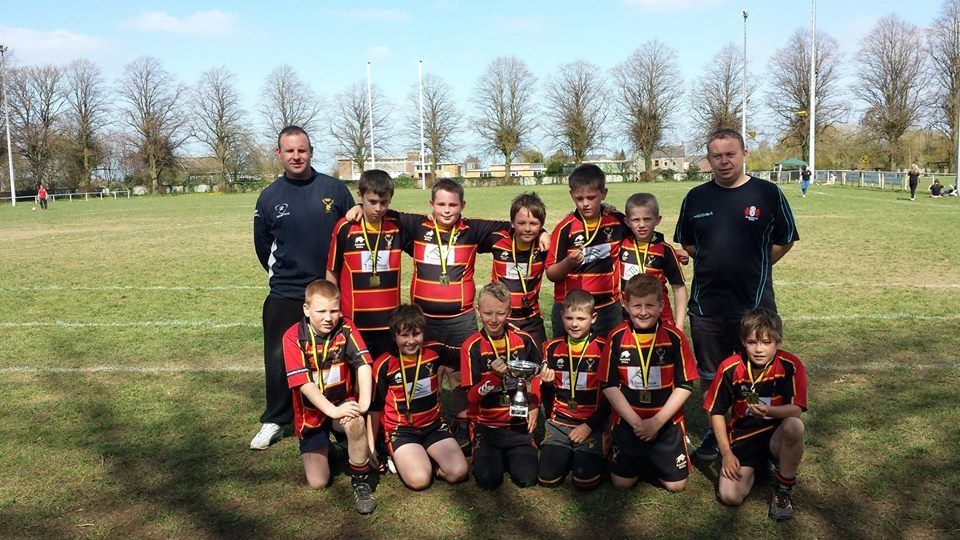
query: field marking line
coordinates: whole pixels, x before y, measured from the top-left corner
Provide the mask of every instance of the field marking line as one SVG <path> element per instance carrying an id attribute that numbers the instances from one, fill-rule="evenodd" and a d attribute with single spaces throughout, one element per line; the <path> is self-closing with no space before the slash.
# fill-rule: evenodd
<path id="1" fill-rule="evenodd" d="M 774 285 L 789 286 L 806 286 L 829 287 L 860 287 L 883 288 L 910 288 L 933 289 L 956 289 L 960 288 L 960 284 L 940 283 L 927 284 L 923 283 L 909 284 L 900 284 L 869 282 L 842 282 L 814 281 L 774 280 Z"/>

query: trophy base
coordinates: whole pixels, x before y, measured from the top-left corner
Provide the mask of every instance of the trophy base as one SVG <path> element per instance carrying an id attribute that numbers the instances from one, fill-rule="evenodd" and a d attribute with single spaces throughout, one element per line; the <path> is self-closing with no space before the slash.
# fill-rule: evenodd
<path id="1" fill-rule="evenodd" d="M 528 414 L 528 407 L 526 406 L 511 405 L 509 408 L 509 415 L 512 417 L 523 418 L 527 418 Z"/>

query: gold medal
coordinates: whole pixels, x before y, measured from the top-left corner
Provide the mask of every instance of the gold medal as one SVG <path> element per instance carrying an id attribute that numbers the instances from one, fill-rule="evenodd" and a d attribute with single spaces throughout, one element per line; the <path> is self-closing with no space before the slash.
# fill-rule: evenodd
<path id="1" fill-rule="evenodd" d="M 746 400 L 748 404 L 760 404 L 760 397 L 758 393 L 754 391 L 752 391 L 746 394 Z"/>
<path id="2" fill-rule="evenodd" d="M 578 404 L 576 400 L 572 399 L 568 402 L 567 406 L 568 410 L 573 412 L 577 411 L 578 407 Z"/>
<path id="3" fill-rule="evenodd" d="M 527 309 L 531 309 L 533 305 L 532 301 L 528 298 L 529 297 L 524 296 L 521 301 L 521 304 L 523 308 Z"/>
<path id="4" fill-rule="evenodd" d="M 503 406 L 509 406 L 510 402 L 510 397 L 508 393 L 505 390 L 501 392 L 500 398 L 500 405 Z"/>
<path id="5" fill-rule="evenodd" d="M 413 416 L 411 412 L 409 411 L 407 411 L 405 415 L 406 420 L 408 424 L 413 424 Z"/>
<path id="6" fill-rule="evenodd" d="M 639 402 L 647 404 L 652 403 L 652 393 L 648 390 L 642 390 L 638 392 Z"/>
<path id="7" fill-rule="evenodd" d="M 450 283 L 450 279 L 448 275 L 444 273 L 439 275 L 439 283 L 443 286 L 448 286 Z"/>
<path id="8" fill-rule="evenodd" d="M 369 281 L 369 285 L 372 287 L 379 287 L 381 283 L 380 276 L 376 274 L 370 276 Z"/>

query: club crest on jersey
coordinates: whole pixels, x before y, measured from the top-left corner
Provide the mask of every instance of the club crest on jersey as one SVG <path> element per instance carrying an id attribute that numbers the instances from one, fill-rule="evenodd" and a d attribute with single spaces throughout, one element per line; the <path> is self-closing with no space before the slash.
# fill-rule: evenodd
<path id="1" fill-rule="evenodd" d="M 761 212 L 760 208 L 752 205 L 744 209 L 744 216 L 747 220 L 752 221 L 756 221 L 760 218 Z"/>
<path id="2" fill-rule="evenodd" d="M 434 232 L 432 230 L 428 230 L 424 235 L 424 241 L 429 242 L 433 241 Z"/>
<path id="3" fill-rule="evenodd" d="M 585 241 L 585 237 L 583 234 L 579 234 L 574 237 L 573 245 L 576 247 L 581 247 L 584 245 Z"/>
<path id="4" fill-rule="evenodd" d="M 362 248 L 365 246 L 365 242 L 363 237 L 362 236 L 358 236 L 357 238 L 356 236 L 354 243 L 356 248 Z"/>
<path id="5" fill-rule="evenodd" d="M 402 384 L 403 380 L 402 379 L 402 374 L 399 372 L 394 375 L 393 380 L 393 384 Z"/>
<path id="6" fill-rule="evenodd" d="M 325 208 L 325 212 L 327 212 L 328 213 L 332 211 L 333 207 L 333 199 L 328 197 L 322 199 Z"/>
<path id="7" fill-rule="evenodd" d="M 281 203 L 275 206 L 276 218 L 280 218 L 291 214 L 288 211 L 289 206 L 288 203 Z"/>
<path id="8" fill-rule="evenodd" d="M 628 364 L 630 361 L 630 355 L 629 351 L 622 351 L 620 355 L 619 362 L 622 364 Z"/>
<path id="9" fill-rule="evenodd" d="M 614 233 L 613 229 L 607 228 L 604 231 L 606 238 L 608 242 L 612 241 L 613 231 Z"/>
<path id="10" fill-rule="evenodd" d="M 385 235 L 385 245 L 387 250 L 389 250 L 392 248 L 393 236 L 392 234 L 389 234 Z"/>
<path id="11" fill-rule="evenodd" d="M 596 361 L 596 359 L 587 358 L 586 360 L 585 358 L 586 364 L 586 370 L 589 371 L 593 371 Z"/>
<path id="12" fill-rule="evenodd" d="M 656 351 L 658 359 L 658 363 L 663 363 L 666 351 L 666 350 L 662 348 L 657 348 Z"/>
<path id="13" fill-rule="evenodd" d="M 508 252 L 504 251 L 502 251 L 500 255 L 500 259 L 503 260 L 508 260 L 510 256 L 510 255 Z"/>

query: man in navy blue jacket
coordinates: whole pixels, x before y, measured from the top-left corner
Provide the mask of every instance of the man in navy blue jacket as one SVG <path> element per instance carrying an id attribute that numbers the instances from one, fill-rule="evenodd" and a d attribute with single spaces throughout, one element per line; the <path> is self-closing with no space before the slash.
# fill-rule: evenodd
<path id="1" fill-rule="evenodd" d="M 250 449 L 263 450 L 282 437 L 282 426 L 292 422 L 292 404 L 285 371 L 282 344 L 283 333 L 292 325 L 303 318 L 304 289 L 312 280 L 324 278 L 331 238 L 336 223 L 354 203 L 351 193 L 341 181 L 317 172 L 311 167 L 312 147 L 308 134 L 299 126 L 287 126 L 280 132 L 275 153 L 282 163 L 285 173 L 260 193 L 254 215 L 254 246 L 260 263 L 268 273 L 270 291 L 263 304 L 264 360 L 266 388 L 266 407 L 260 419 L 262 427 L 250 443 Z"/>

